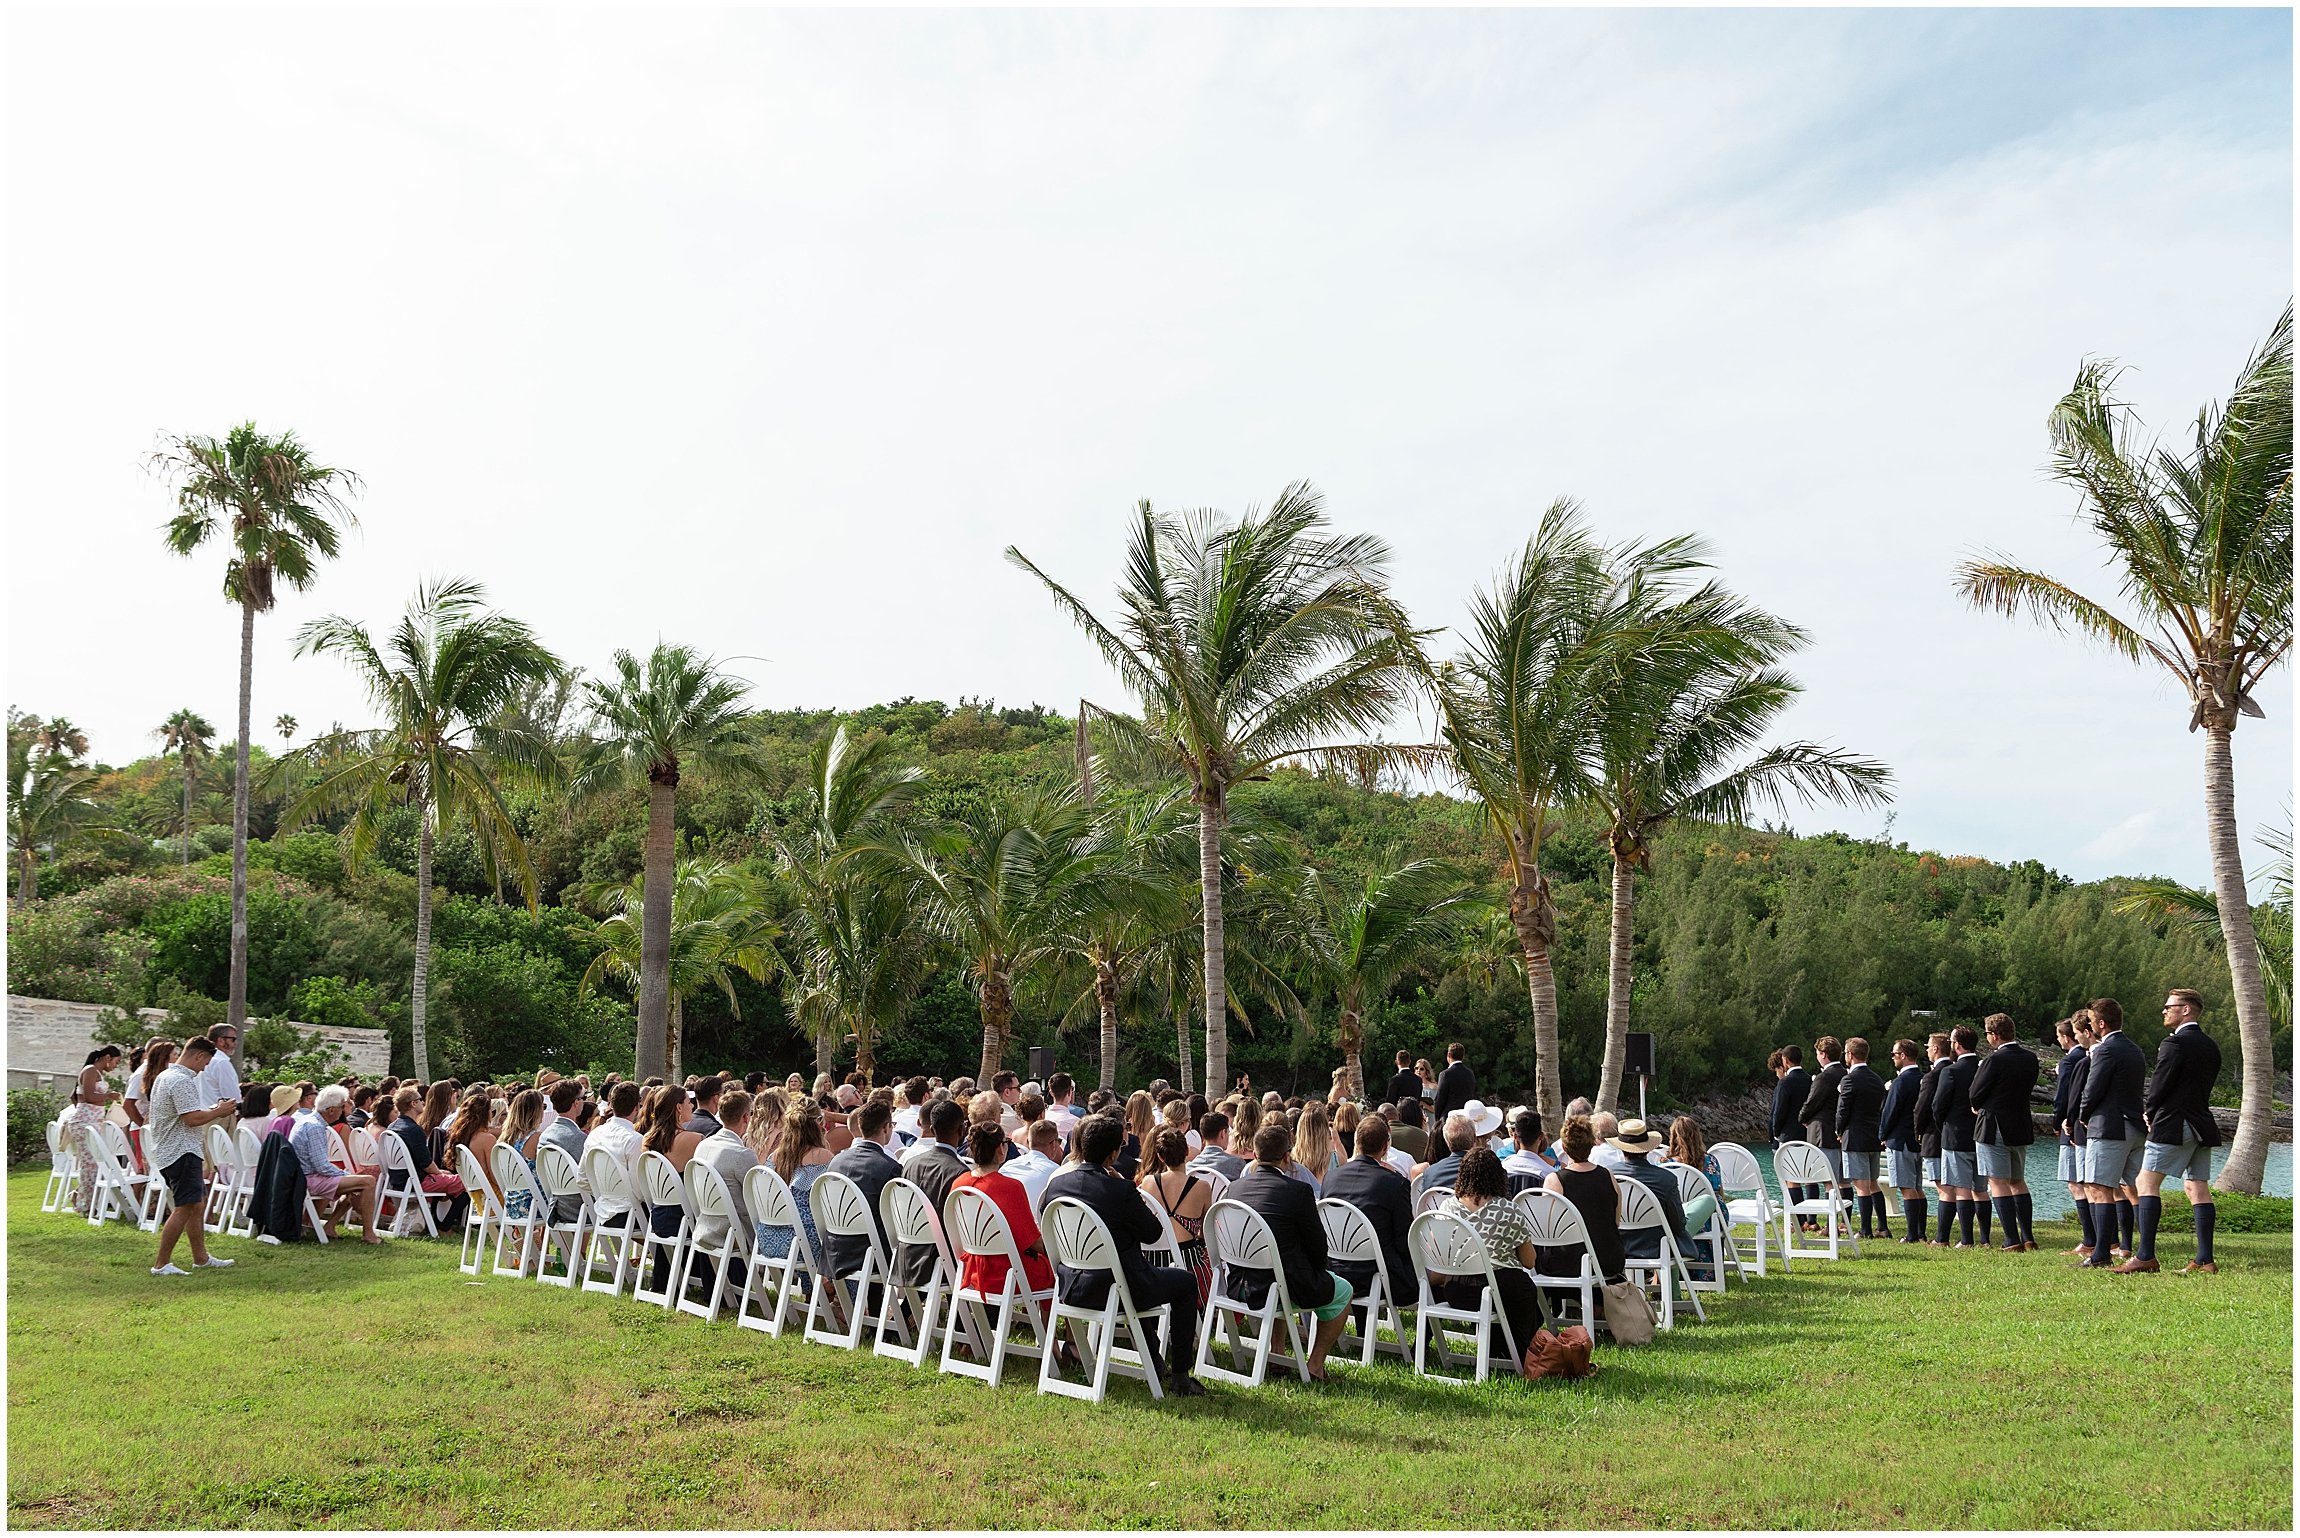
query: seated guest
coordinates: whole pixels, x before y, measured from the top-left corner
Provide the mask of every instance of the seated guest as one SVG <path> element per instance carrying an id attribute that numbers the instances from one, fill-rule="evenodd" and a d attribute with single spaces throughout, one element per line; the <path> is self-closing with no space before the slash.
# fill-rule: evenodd
<path id="1" fill-rule="evenodd" d="M 593 1191 L 594 1209 L 600 1227 L 626 1227 L 639 1191 L 639 1163 L 643 1148 L 641 1136 L 632 1118 L 641 1106 L 645 1093 L 641 1085 L 630 1081 L 617 1081 L 608 1092 L 604 1107 L 607 1117 L 586 1136 L 585 1157 L 594 1149 L 606 1149 L 623 1172 L 629 1194 L 618 1199 Z"/>
<path id="2" fill-rule="evenodd" d="M 1148 1141 L 1157 1126 L 1156 1101 L 1147 1090 L 1133 1092 L 1126 1101 L 1120 1118 L 1126 1131 L 1116 1168 L 1129 1181 L 1138 1178 L 1142 1162 L 1147 1157 Z"/>
<path id="3" fill-rule="evenodd" d="M 1519 1190 L 1541 1188 L 1555 1168 L 1554 1163 L 1542 1154 L 1543 1132 L 1541 1120 L 1537 1112 L 1527 1107 L 1519 1107 L 1509 1125 L 1514 1149 L 1502 1162 L 1510 1194 L 1515 1195 Z"/>
<path id="4" fill-rule="evenodd" d="M 291 1131 L 295 1115 L 302 1102 L 301 1087 L 294 1084 L 280 1084 L 272 1088 L 269 1098 L 270 1119 L 265 1127 L 265 1135 L 276 1134 L 285 1137 Z"/>
<path id="5" fill-rule="evenodd" d="M 999 1171 L 1006 1158 L 1007 1141 L 995 1125 L 964 1126 L 971 1169 L 952 1182 L 952 1190 L 977 1189 L 995 1204 L 1004 1218 L 1023 1262 L 1025 1291 L 1044 1292 L 1055 1286 L 1054 1272 L 1027 1192 L 1019 1183 Z M 969 1255 L 963 1260 L 961 1281 L 963 1286 L 996 1296 L 1005 1283 L 1010 1262 L 1002 1255 Z"/>
<path id="6" fill-rule="evenodd" d="M 1531 1227 L 1522 1210 L 1506 1196 L 1507 1178 L 1500 1159 L 1481 1143 L 1464 1155 L 1451 1195 L 1437 1210 L 1468 1223 L 1482 1239 L 1492 1266 L 1498 1304 L 1508 1326 L 1511 1342 L 1520 1357 L 1548 1316 L 1540 1291 L 1528 1274 L 1539 1258 L 1531 1241 Z M 1483 1277 L 1433 1277 L 1441 1301 L 1454 1308 L 1476 1309 L 1485 1287 Z"/>
<path id="7" fill-rule="evenodd" d="M 886 1146 L 892 1135 L 892 1111 L 883 1104 L 865 1103 L 852 1116 L 856 1138 L 852 1145 L 829 1160 L 828 1170 L 853 1180 L 860 1190 L 868 1210 L 868 1220 L 880 1247 L 886 1243 L 879 1199 L 887 1182 L 900 1174 L 900 1167 Z M 863 1236 L 833 1234 L 824 1236 L 825 1260 L 834 1277 L 852 1277 L 861 1270 L 869 1242 Z"/>
<path id="8" fill-rule="evenodd" d="M 1027 1151 L 1006 1161 L 1002 1172 L 1019 1182 L 1028 1194 L 1034 1211 L 1042 1207 L 1045 1191 L 1061 1167 L 1062 1149 L 1060 1135 L 1051 1122 L 1040 1120 L 1023 1130 Z"/>
<path id="9" fill-rule="evenodd" d="M 375 1231 L 374 1177 L 366 1174 L 346 1173 L 334 1166 L 329 1157 L 329 1129 L 342 1120 L 350 1096 L 339 1086 L 332 1085 L 315 1093 L 314 1109 L 296 1112 L 287 1138 L 302 1170 L 310 1196 L 321 1216 L 322 1232 L 332 1241 L 336 1236 L 335 1224 L 355 1213 L 360 1219 L 363 1242 L 374 1246 L 383 1242 Z"/>
<path id="10" fill-rule="evenodd" d="M 1450 1189 L 1465 1153 L 1481 1142 L 1472 1119 L 1458 1110 L 1447 1114 L 1443 1126 L 1445 1145 L 1449 1151 L 1445 1156 L 1421 1167 L 1415 1178 L 1414 1192 L 1417 1202 L 1428 1191 Z"/>
<path id="11" fill-rule="evenodd" d="M 1164 1126 L 1153 1133 L 1149 1160 L 1137 1184 L 1164 1211 L 1176 1233 L 1182 1263 L 1197 1280 L 1199 1301 L 1202 1307 L 1210 1291 L 1213 1269 L 1203 1234 L 1204 1214 L 1228 1184 L 1218 1176 L 1199 1172 L 1189 1159 L 1187 1143 L 1176 1129 Z M 1213 1121 L 1219 1113 L 1209 1112 L 1206 1120 Z"/>
<path id="12" fill-rule="evenodd" d="M 468 1201 L 462 1182 L 457 1176 L 442 1169 L 432 1157 L 429 1134 L 415 1117 L 422 1104 L 422 1094 L 412 1086 L 405 1086 L 398 1092 L 395 1107 L 398 1113 L 387 1134 L 400 1137 L 416 1172 L 421 1193 L 450 1198 L 437 1221 L 442 1228 L 460 1228 Z"/>
<path id="13" fill-rule="evenodd" d="M 1622 1177 L 1639 1182 L 1654 1194 L 1664 1213 L 1669 1234 L 1682 1254 L 1692 1254 L 1692 1241 L 1678 1184 L 1673 1174 L 1651 1162 L 1650 1155 L 1663 1145 L 1662 1135 L 1638 1118 L 1621 1123 L 1610 1144 L 1623 1155 Z M 1654 1229 L 1630 1230 L 1624 1236 L 1624 1253 L 1632 1258 L 1653 1259 L 1661 1254 L 1661 1234 Z"/>
<path id="14" fill-rule="evenodd" d="M 1321 1191 L 1323 1182 L 1340 1161 L 1328 1119 L 1327 1108 L 1321 1104 L 1309 1104 L 1301 1110 L 1294 1134 L 1289 1173 L 1296 1179 L 1306 1180 L 1315 1196 Z"/>
<path id="15" fill-rule="evenodd" d="M 1207 1392 L 1186 1365 L 1195 1342 L 1198 1311 L 1196 1284 L 1188 1270 L 1150 1266 L 1141 1245 L 1161 1239 L 1162 1229 L 1140 1192 L 1111 1169 L 1124 1135 L 1118 1122 L 1103 1116 L 1082 1120 L 1073 1139 L 1078 1161 L 1049 1182 L 1045 1197 L 1074 1199 L 1101 1218 L 1116 1249 L 1120 1269 L 1137 1310 L 1171 1307 L 1171 1329 L 1162 1343 L 1160 1328 L 1153 1318 L 1144 1318 L 1148 1371 L 1159 1371 L 1160 1344 L 1170 1347 L 1166 1369 L 1171 1392 L 1180 1397 L 1200 1396 Z M 1064 1303 L 1094 1309 L 1106 1303 L 1114 1283 L 1109 1271 L 1086 1271 L 1058 1265 L 1057 1286 Z"/>
<path id="16" fill-rule="evenodd" d="M 1325 1382 L 1327 1354 L 1344 1327 L 1353 1292 L 1349 1283 L 1329 1269 L 1324 1229 L 1316 1211 L 1316 1192 L 1310 1184 L 1289 1174 L 1295 1143 L 1281 1120 L 1273 1118 L 1259 1130 L 1254 1147 L 1255 1161 L 1231 1187 L 1225 1199 L 1248 1206 L 1264 1219 L 1276 1243 L 1278 1258 L 1292 1303 L 1313 1312 L 1318 1321 L 1310 1346 L 1307 1365 L 1312 1380 Z M 1255 1306 L 1266 1299 L 1272 1284 L 1271 1272 L 1237 1265 L 1231 1268 L 1230 1291 Z M 1322 1107 L 1307 1107 L 1304 1115 L 1316 1110 L 1322 1116 Z"/>
<path id="17" fill-rule="evenodd" d="M 1046 1119 L 1053 1121 L 1066 1142 L 1080 1117 L 1074 1105 L 1075 1082 L 1068 1073 L 1057 1072 L 1049 1077 L 1046 1086 L 1048 1101 Z"/>
<path id="18" fill-rule="evenodd" d="M 1609 1283 L 1623 1280 L 1623 1236 L 1619 1227 L 1619 1197 L 1614 1175 L 1592 1161 L 1595 1138 L 1592 1118 L 1586 1115 L 1568 1116 L 1559 1138 L 1561 1161 L 1544 1188 L 1573 1203 L 1588 1233 L 1602 1279 Z M 1537 1269 L 1542 1275 L 1579 1276 L 1584 1257 L 1581 1250 L 1558 1247 L 1539 1250 Z"/>
<path id="19" fill-rule="evenodd" d="M 547 1109 L 547 1099 L 541 1091 L 524 1089 L 514 1094 L 507 1108 L 500 1141 L 520 1157 L 530 1178 L 534 1177 L 543 1119 Z M 523 1186 L 517 1190 L 499 1193 L 504 1199 L 506 1216 L 514 1220 L 525 1220 L 533 1196 L 532 1189 Z M 491 1182 L 494 1178 L 491 1163 L 489 1167 Z"/>
<path id="20" fill-rule="evenodd" d="M 746 1206 L 744 1179 L 758 1163 L 744 1136 L 752 1110 L 753 1100 L 745 1091 L 721 1089 L 716 1100 L 713 1118 L 719 1128 L 699 1143 L 692 1158 L 714 1170 L 725 1184 L 732 1210 L 730 1215 L 693 1214 L 695 1246 L 717 1248 L 737 1224 L 742 1232 L 750 1232 L 752 1222 Z M 699 1258 L 696 1270 L 708 1291 L 713 1263 Z"/>
<path id="21" fill-rule="evenodd" d="M 1708 1151 L 1702 1130 L 1696 1118 L 1680 1113 L 1669 1125 L 1665 1164 L 1680 1165 L 1702 1172 L 1709 1188 L 1708 1194 L 1684 1203 L 1686 1225 L 1702 1255 L 1689 1257 L 1701 1275 L 1703 1263 L 1713 1268 L 1720 1260 L 1715 1243 L 1702 1240 L 1723 1203 L 1721 1168 L 1713 1154 Z"/>
<path id="22" fill-rule="evenodd" d="M 1404 1153 L 1417 1164 L 1423 1161 L 1429 1152 L 1423 1105 L 1418 1089 L 1413 1095 L 1396 1103 L 1396 1118 L 1391 1127 L 1391 1139 L 1393 1147 Z"/>
<path id="23" fill-rule="evenodd" d="M 370 1107 L 374 1104 L 379 1090 L 374 1086 L 362 1085 L 351 1091 L 351 1108 L 345 1117 L 345 1125 L 354 1129 L 364 1129 L 370 1125 L 372 1118 Z"/>
<path id="24" fill-rule="evenodd" d="M 664 1155 L 678 1171 L 685 1167 L 679 1144 L 685 1138 L 691 1150 L 701 1139 L 684 1131 L 690 1098 L 682 1085 L 664 1084 L 649 1090 L 643 1099 L 637 1124 L 643 1151 Z M 649 1208 L 650 1231 L 660 1238 L 675 1237 L 687 1215 L 682 1205 L 665 1204 Z M 658 1292 L 667 1287 L 673 1253 L 666 1247 L 654 1250 L 647 1287 Z"/>
<path id="25" fill-rule="evenodd" d="M 1594 1108 L 1593 1103 L 1586 1096 L 1577 1096 L 1568 1102 L 1562 1115 L 1568 1119 L 1574 1116 L 1590 1116 Z M 1562 1163 L 1562 1136 L 1544 1152 L 1553 1164 Z"/>
<path id="26" fill-rule="evenodd" d="M 1612 1141 L 1621 1126 L 1614 1112 L 1596 1111 L 1591 1113 L 1592 1131 L 1598 1140 L 1592 1156 L 1595 1162 L 1618 1176 L 1626 1173 L 1627 1158 Z"/>
<path id="27" fill-rule="evenodd" d="M 1371 1114 L 1358 1123 L 1355 1156 L 1341 1164 L 1323 1186 L 1323 1196 L 1347 1202 L 1365 1215 L 1374 1231 L 1393 1292 L 1410 1303 L 1415 1278 L 1405 1241 L 1413 1217 L 1411 1185 L 1388 1160 L 1389 1126 L 1384 1118 Z M 1372 1262 L 1333 1262 L 1333 1270 L 1349 1282 L 1355 1294 L 1362 1297 L 1375 1274 Z"/>
<path id="28" fill-rule="evenodd" d="M 1225 1186 L 1243 1174 L 1247 1162 L 1231 1151 L 1229 1144 L 1231 1129 L 1228 1116 L 1219 1110 L 1210 1110 L 1200 1121 L 1200 1150 L 1189 1162 L 1189 1168 L 1196 1173 L 1218 1177 L 1218 1186 Z M 1214 1199 L 1219 1199 L 1220 1193 L 1217 1188 Z"/>
<path id="29" fill-rule="evenodd" d="M 551 1222 L 572 1223 L 579 1214 L 584 1186 L 580 1170 L 585 1138 L 579 1114 L 582 1098 L 581 1086 L 573 1080 L 562 1078 L 552 1085 L 546 1100 L 558 1115 L 537 1133 L 537 1158 L 543 1147 L 556 1147 L 575 1163 L 577 1171 L 575 1192 L 554 1199 Z"/>
<path id="30" fill-rule="evenodd" d="M 928 1152 L 903 1163 L 901 1176 L 920 1187 L 940 1219 L 947 1214 L 948 1194 L 969 1166 L 961 1153 L 969 1126 L 965 1112 L 954 1102 L 946 1100 L 935 1103 L 927 1122 L 928 1135 L 919 1139 Z M 932 1282 L 937 1254 L 929 1244 L 908 1246 L 900 1259 L 905 1285 L 924 1289 Z"/>
<path id="31" fill-rule="evenodd" d="M 767 1161 L 791 1189 L 797 1213 L 805 1231 L 809 1253 L 820 1258 L 824 1253 L 810 1212 L 809 1189 L 833 1157 L 827 1149 L 819 1107 L 810 1099 L 800 1094 L 790 1098 L 772 1158 Z M 789 1226 L 759 1222 L 756 1227 L 756 1252 L 770 1259 L 782 1259 L 792 1254 L 794 1237 Z"/>
<path id="32" fill-rule="evenodd" d="M 1357 1102 L 1346 1100 L 1332 1110 L 1332 1131 L 1338 1154 L 1338 1161 L 1355 1157 L 1355 1132 L 1360 1120 L 1360 1112 Z"/>
<path id="33" fill-rule="evenodd" d="M 725 1087 L 725 1081 L 715 1076 L 702 1077 L 693 1087 L 692 1112 L 683 1130 L 695 1133 L 699 1142 L 717 1132 L 723 1124 L 718 1112 L 719 1103 Z"/>

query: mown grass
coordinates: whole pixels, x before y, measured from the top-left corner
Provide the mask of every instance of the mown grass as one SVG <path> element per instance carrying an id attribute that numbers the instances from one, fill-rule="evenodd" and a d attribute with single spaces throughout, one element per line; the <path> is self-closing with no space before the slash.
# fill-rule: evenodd
<path id="1" fill-rule="evenodd" d="M 1340 1370 L 1330 1389 L 1277 1386 L 1159 1407 L 1128 1383 L 1102 1408 L 1037 1395 L 1018 1381 L 998 1389 L 634 1305 L 456 1274 L 452 1245 L 218 1247 L 238 1268 L 165 1282 L 149 1277 L 150 1237 L 40 1214 L 36 1172 L 8 1180 L 9 1517 L 15 1527 L 1515 1527 L 2290 1528 L 2292 1516 L 2292 1236 L 2228 1236 L 2218 1278 L 2080 1275 L 2048 1253 L 2016 1257 L 1892 1247 L 1749 1286 L 1649 1350 L 1600 1349 L 1601 1372 L 1580 1384 L 1498 1382 L 1470 1391 L 1425 1384 L 1402 1365 Z"/>

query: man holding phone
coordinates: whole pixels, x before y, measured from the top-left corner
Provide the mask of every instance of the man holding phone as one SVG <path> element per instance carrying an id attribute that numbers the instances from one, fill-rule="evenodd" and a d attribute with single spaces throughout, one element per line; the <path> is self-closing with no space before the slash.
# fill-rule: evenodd
<path id="1" fill-rule="evenodd" d="M 150 1117 L 149 1164 L 166 1180 L 174 1207 L 160 1228 L 157 1256 L 150 1272 L 160 1277 L 189 1274 L 171 1262 L 177 1239 L 188 1236 L 196 1268 L 227 1268 L 235 1263 L 206 1253 L 203 1222 L 207 1186 L 203 1170 L 202 1127 L 237 1114 L 238 1101 L 231 1097 L 204 1104 L 204 1072 L 218 1055 L 216 1043 L 206 1036 L 194 1036 L 181 1055 L 148 1090 Z"/>

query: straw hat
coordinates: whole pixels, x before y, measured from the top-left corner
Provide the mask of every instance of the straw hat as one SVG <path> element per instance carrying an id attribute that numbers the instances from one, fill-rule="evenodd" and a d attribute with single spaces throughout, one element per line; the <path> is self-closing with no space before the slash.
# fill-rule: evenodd
<path id="1" fill-rule="evenodd" d="M 1658 1129 L 1649 1128 L 1645 1121 L 1633 1118 L 1620 1123 L 1617 1134 L 1606 1139 L 1608 1144 L 1625 1153 L 1649 1153 L 1661 1147 L 1665 1139 Z"/>
<path id="2" fill-rule="evenodd" d="M 1489 1107 L 1480 1100 L 1473 1098 L 1464 1103 L 1459 1113 L 1471 1119 L 1475 1134 L 1482 1138 L 1495 1132 L 1502 1125 L 1502 1112 L 1497 1108 Z"/>
<path id="3" fill-rule="evenodd" d="M 275 1116 L 296 1107 L 301 1097 L 296 1084 L 289 1083 L 275 1086 L 271 1092 L 270 1100 L 271 1110 Z"/>

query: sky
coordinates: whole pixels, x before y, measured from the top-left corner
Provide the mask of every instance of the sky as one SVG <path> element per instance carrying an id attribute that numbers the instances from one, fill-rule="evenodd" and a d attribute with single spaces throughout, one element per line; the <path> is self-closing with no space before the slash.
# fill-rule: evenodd
<path id="1" fill-rule="evenodd" d="M 1898 776 L 1893 838 L 1950 853 L 2206 881 L 2201 749 L 2175 685 L 2066 637 L 1968 609 L 1951 585 L 1958 560 L 1991 549 L 2112 598 L 2117 586 L 2048 466 L 2045 417 L 2087 355 L 2124 361 L 2126 398 L 2168 434 L 2225 391 L 2292 294 L 2292 34 L 2283 11 L 579 13 L 14 11 L 7 71 L 7 692 L 15 707 L 75 718 L 108 762 L 149 752 L 156 723 L 187 704 L 232 733 L 239 627 L 219 595 L 221 558 L 163 551 L 169 495 L 144 462 L 164 434 L 288 427 L 363 483 L 345 555 L 258 623 L 254 739 L 369 719 L 341 666 L 292 656 L 296 629 L 327 612 L 387 624 L 422 579 L 466 575 L 585 668 L 670 638 L 724 657 L 764 705 L 850 708 L 905 695 L 1054 705 L 1123 698 L 1095 652 L 1001 551 L 1010 543 L 1096 601 L 1112 593 L 1133 504 L 1243 511 L 1308 478 L 1340 528 L 1387 539 L 1394 587 L 1420 624 L 1453 626 L 1557 496 L 1575 496 L 1609 540 L 1703 534 L 1725 581 L 1807 629 L 1802 696 L 1779 731 L 1885 759 Z M 2289 814 L 2293 696 L 2287 667 L 2237 734 L 2238 812 L 2246 837 Z M 1793 823 L 1876 836 L 1885 813 L 1822 805 Z"/>

